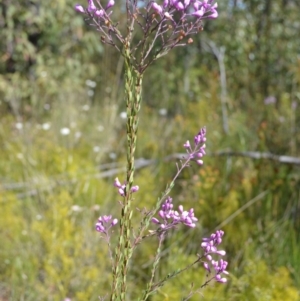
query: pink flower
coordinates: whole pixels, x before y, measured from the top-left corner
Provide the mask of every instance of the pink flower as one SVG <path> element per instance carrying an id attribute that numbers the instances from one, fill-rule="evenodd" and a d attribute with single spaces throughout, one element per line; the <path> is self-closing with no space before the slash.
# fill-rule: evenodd
<path id="1" fill-rule="evenodd" d="M 159 14 L 161 14 L 163 10 L 163 8 L 155 2 L 152 3 L 152 8 Z"/>
<path id="2" fill-rule="evenodd" d="M 93 0 L 88 0 L 88 6 L 87 10 L 90 12 L 95 12 L 93 11 L 97 10 L 97 8 L 94 3 Z"/>
<path id="3" fill-rule="evenodd" d="M 102 233 L 107 234 L 108 230 L 112 227 L 116 225 L 118 223 L 118 219 L 116 219 L 116 218 L 112 220 L 112 216 L 110 215 L 104 215 L 99 217 L 97 222 L 95 226 L 97 232 L 101 232 Z"/>
<path id="4" fill-rule="evenodd" d="M 102 10 L 96 10 L 95 13 L 96 16 L 101 17 L 104 15 L 104 11 Z"/>
<path id="5" fill-rule="evenodd" d="M 110 8 L 115 5 L 115 1 L 113 0 L 109 0 L 108 4 L 107 2 L 106 10 Z"/>
<path id="6" fill-rule="evenodd" d="M 85 13 L 85 11 L 83 7 L 84 6 L 82 6 L 78 4 L 75 5 L 75 10 L 81 13 Z"/>

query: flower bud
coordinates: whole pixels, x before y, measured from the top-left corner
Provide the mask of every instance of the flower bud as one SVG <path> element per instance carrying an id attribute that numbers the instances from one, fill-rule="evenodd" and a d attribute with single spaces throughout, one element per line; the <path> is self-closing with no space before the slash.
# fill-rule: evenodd
<path id="1" fill-rule="evenodd" d="M 85 11 L 83 7 L 81 5 L 77 4 L 75 6 L 75 10 L 81 13 L 85 13 Z"/>

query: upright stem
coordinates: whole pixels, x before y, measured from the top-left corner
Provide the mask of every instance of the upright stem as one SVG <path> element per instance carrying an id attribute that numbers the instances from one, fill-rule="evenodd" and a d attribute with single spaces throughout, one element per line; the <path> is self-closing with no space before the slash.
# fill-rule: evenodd
<path id="1" fill-rule="evenodd" d="M 162 246 L 165 236 L 165 232 L 162 232 L 159 236 L 159 244 L 156 253 L 155 259 L 153 264 L 151 273 L 151 277 L 147 285 L 147 287 L 145 291 L 143 293 L 142 299 L 139 299 L 139 301 L 146 301 L 149 296 L 151 295 L 152 291 L 151 291 L 153 284 L 156 271 L 161 258 L 161 254 Z"/>
<path id="2" fill-rule="evenodd" d="M 123 202 L 123 206 L 121 214 L 119 243 L 116 251 L 115 264 L 113 272 L 113 283 L 112 288 L 111 301 L 125 301 L 127 287 L 126 283 L 129 261 L 132 255 L 133 249 L 131 243 L 131 228 L 132 208 L 131 210 L 132 194 L 131 189 L 134 182 L 134 178 L 135 164 L 134 166 L 137 136 L 138 124 L 139 119 L 138 114 L 141 106 L 142 82 L 143 75 L 140 71 L 135 70 L 131 62 L 130 49 L 129 42 L 125 47 L 124 51 L 125 65 L 125 89 L 127 113 L 127 160 L 126 187 Z"/>

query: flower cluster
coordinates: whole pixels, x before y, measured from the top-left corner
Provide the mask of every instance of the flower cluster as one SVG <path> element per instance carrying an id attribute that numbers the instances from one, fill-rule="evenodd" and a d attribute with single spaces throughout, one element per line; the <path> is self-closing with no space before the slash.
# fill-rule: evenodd
<path id="1" fill-rule="evenodd" d="M 121 184 L 121 183 L 118 178 L 115 178 L 114 182 L 114 186 L 118 188 L 118 191 L 121 196 L 125 196 L 126 188 L 126 182 L 123 183 L 125 184 Z M 137 185 L 131 187 L 131 193 L 137 192 L 139 190 L 139 186 Z"/>
<path id="2" fill-rule="evenodd" d="M 165 230 L 167 230 L 181 223 L 189 227 L 193 228 L 196 226 L 195 222 L 199 220 L 194 216 L 194 210 L 192 207 L 189 211 L 185 211 L 184 212 L 182 204 L 178 207 L 178 211 L 174 210 L 173 209 L 172 198 L 168 197 L 163 204 L 162 203 L 161 209 L 158 213 L 159 217 L 163 220 L 161 221 L 158 219 L 153 217 L 152 220 L 153 223 L 160 225 L 160 229 Z"/>
<path id="3" fill-rule="evenodd" d="M 201 158 L 206 154 L 205 150 L 206 146 L 205 144 L 206 138 L 206 129 L 204 126 L 194 138 L 194 148 L 192 148 L 190 142 L 188 141 L 183 145 L 189 155 L 189 158 L 192 159 L 196 160 L 196 162 L 200 165 L 204 164 L 203 163 L 203 161 Z"/>
<path id="4" fill-rule="evenodd" d="M 227 275 L 229 274 L 226 270 L 228 263 L 228 262 L 222 259 L 218 260 L 214 260 L 211 255 L 212 254 L 216 254 L 222 256 L 223 256 L 227 253 L 223 250 L 218 250 L 217 247 L 222 241 L 222 236 L 224 235 L 224 231 L 220 230 L 217 230 L 216 233 L 210 234 L 212 235 L 208 238 L 203 238 L 202 240 L 201 247 L 204 251 L 204 255 L 208 261 L 204 263 L 204 267 L 210 274 L 212 268 L 214 269 L 215 273 L 214 279 L 217 281 L 222 283 L 226 283 L 227 279 L 224 277 L 222 277 L 222 273 Z"/>
<path id="5" fill-rule="evenodd" d="M 128 25 L 141 29 L 141 39 L 136 43 L 130 44 L 130 57 L 133 58 L 132 63 L 142 74 L 147 67 L 159 58 L 165 55 L 172 49 L 178 46 L 182 46 L 193 43 L 193 39 L 190 36 L 198 33 L 203 30 L 202 19 L 214 19 L 218 17 L 217 4 L 214 0 L 155 0 L 136 1 L 126 0 L 127 19 Z M 87 15 L 92 22 L 97 28 L 101 35 L 101 41 L 114 47 L 121 52 L 123 47 L 127 45 L 127 41 L 132 39 L 133 28 L 126 37 L 119 20 L 113 20 L 112 15 L 112 8 L 115 4 L 115 0 L 109 0 L 106 4 L 102 4 L 100 0 L 88 0 L 86 8 L 78 4 L 75 5 L 75 10 L 80 13 Z M 159 40 L 158 44 L 154 43 Z"/>
<path id="6" fill-rule="evenodd" d="M 172 20 L 172 17 L 175 12 L 181 12 L 181 17 L 192 16 L 203 19 L 204 18 L 214 19 L 218 17 L 217 7 L 218 7 L 217 3 L 212 0 L 205 0 L 201 1 L 197 0 L 186 0 L 182 1 L 178 0 L 163 0 L 163 4 L 161 5 L 156 2 L 152 1 L 148 1 L 148 10 L 152 9 L 151 8 L 163 18 Z M 104 16 L 110 8 L 115 5 L 115 0 L 109 0 L 106 6 L 97 8 L 93 0 L 88 0 L 88 5 L 86 9 L 81 5 L 77 4 L 75 6 L 75 10 L 81 13 L 87 13 L 93 16 L 100 17 Z"/>
<path id="7" fill-rule="evenodd" d="M 201 1 L 197 0 L 186 0 L 182 1 L 178 0 L 164 0 L 162 6 L 155 2 L 152 2 L 151 7 L 163 18 L 172 19 L 172 14 L 176 12 L 181 13 L 181 17 L 190 16 L 188 15 L 194 16 L 201 19 L 206 18 L 214 19 L 218 17 L 217 7 L 218 7 L 217 3 L 214 3 L 214 0 L 205 0 Z"/>
<path id="8" fill-rule="evenodd" d="M 105 214 L 104 216 L 100 216 L 95 226 L 97 232 L 101 232 L 102 233 L 107 234 L 109 229 L 113 226 L 114 226 L 118 223 L 118 219 L 112 219 L 112 216 L 110 215 L 106 216 Z"/>
<path id="9" fill-rule="evenodd" d="M 87 13 L 93 16 L 100 17 L 104 16 L 110 8 L 114 6 L 115 2 L 114 0 L 109 0 L 105 8 L 97 8 L 93 1 L 94 0 L 88 0 L 88 5 L 86 9 L 81 5 L 77 4 L 75 6 L 75 10 L 81 13 L 87 14 L 85 13 Z"/>

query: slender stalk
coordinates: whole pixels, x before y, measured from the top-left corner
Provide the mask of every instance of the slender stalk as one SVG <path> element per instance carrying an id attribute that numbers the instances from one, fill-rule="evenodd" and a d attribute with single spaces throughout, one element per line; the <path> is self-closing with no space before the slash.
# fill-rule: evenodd
<path id="1" fill-rule="evenodd" d="M 196 264 L 200 262 L 203 257 L 202 255 L 202 257 L 198 257 L 194 262 L 182 269 L 177 269 L 179 270 L 172 272 L 174 273 L 170 273 L 161 280 L 151 286 L 150 290 L 152 293 L 154 292 L 165 284 L 167 280 L 174 278 L 183 272 L 191 268 Z M 204 287 L 207 283 L 213 279 L 212 277 L 209 281 L 207 281 L 200 287 Z"/>
<path id="2" fill-rule="evenodd" d="M 187 159 L 182 163 L 180 167 L 178 165 L 177 168 L 177 172 L 173 178 L 171 182 L 166 188 L 162 195 L 157 201 L 155 205 L 155 208 L 144 217 L 138 230 L 138 232 L 133 245 L 133 249 L 137 247 L 137 246 L 141 241 L 144 238 L 148 237 L 148 235 L 143 235 L 144 233 L 148 228 L 150 224 L 150 222 L 154 215 L 157 213 L 161 206 L 164 200 L 165 200 L 172 190 L 178 177 L 184 168 L 186 168 L 189 164 L 191 159 L 188 156 Z"/>
<path id="3" fill-rule="evenodd" d="M 155 259 L 152 268 L 151 274 L 151 278 L 147 286 L 146 290 L 144 291 L 142 299 L 138 300 L 141 301 L 146 301 L 149 296 L 151 295 L 152 291 L 152 286 L 153 284 L 156 271 L 161 258 L 161 252 L 162 244 L 164 240 L 165 236 L 165 232 L 162 232 L 159 237 L 159 244 L 157 249 Z"/>
<path id="4" fill-rule="evenodd" d="M 126 284 L 129 261 L 132 255 L 133 249 L 131 243 L 131 223 L 132 213 L 131 204 L 133 199 L 131 189 L 134 183 L 135 159 L 135 154 L 137 137 L 138 123 L 139 119 L 138 114 L 140 110 L 141 103 L 142 85 L 143 74 L 133 68 L 130 52 L 130 45 L 128 41 L 124 48 L 125 68 L 125 90 L 127 113 L 127 161 L 126 186 L 120 223 L 120 233 L 118 245 L 116 250 L 115 265 L 113 272 L 113 283 L 112 288 L 111 301 L 125 301 L 127 286 Z"/>

